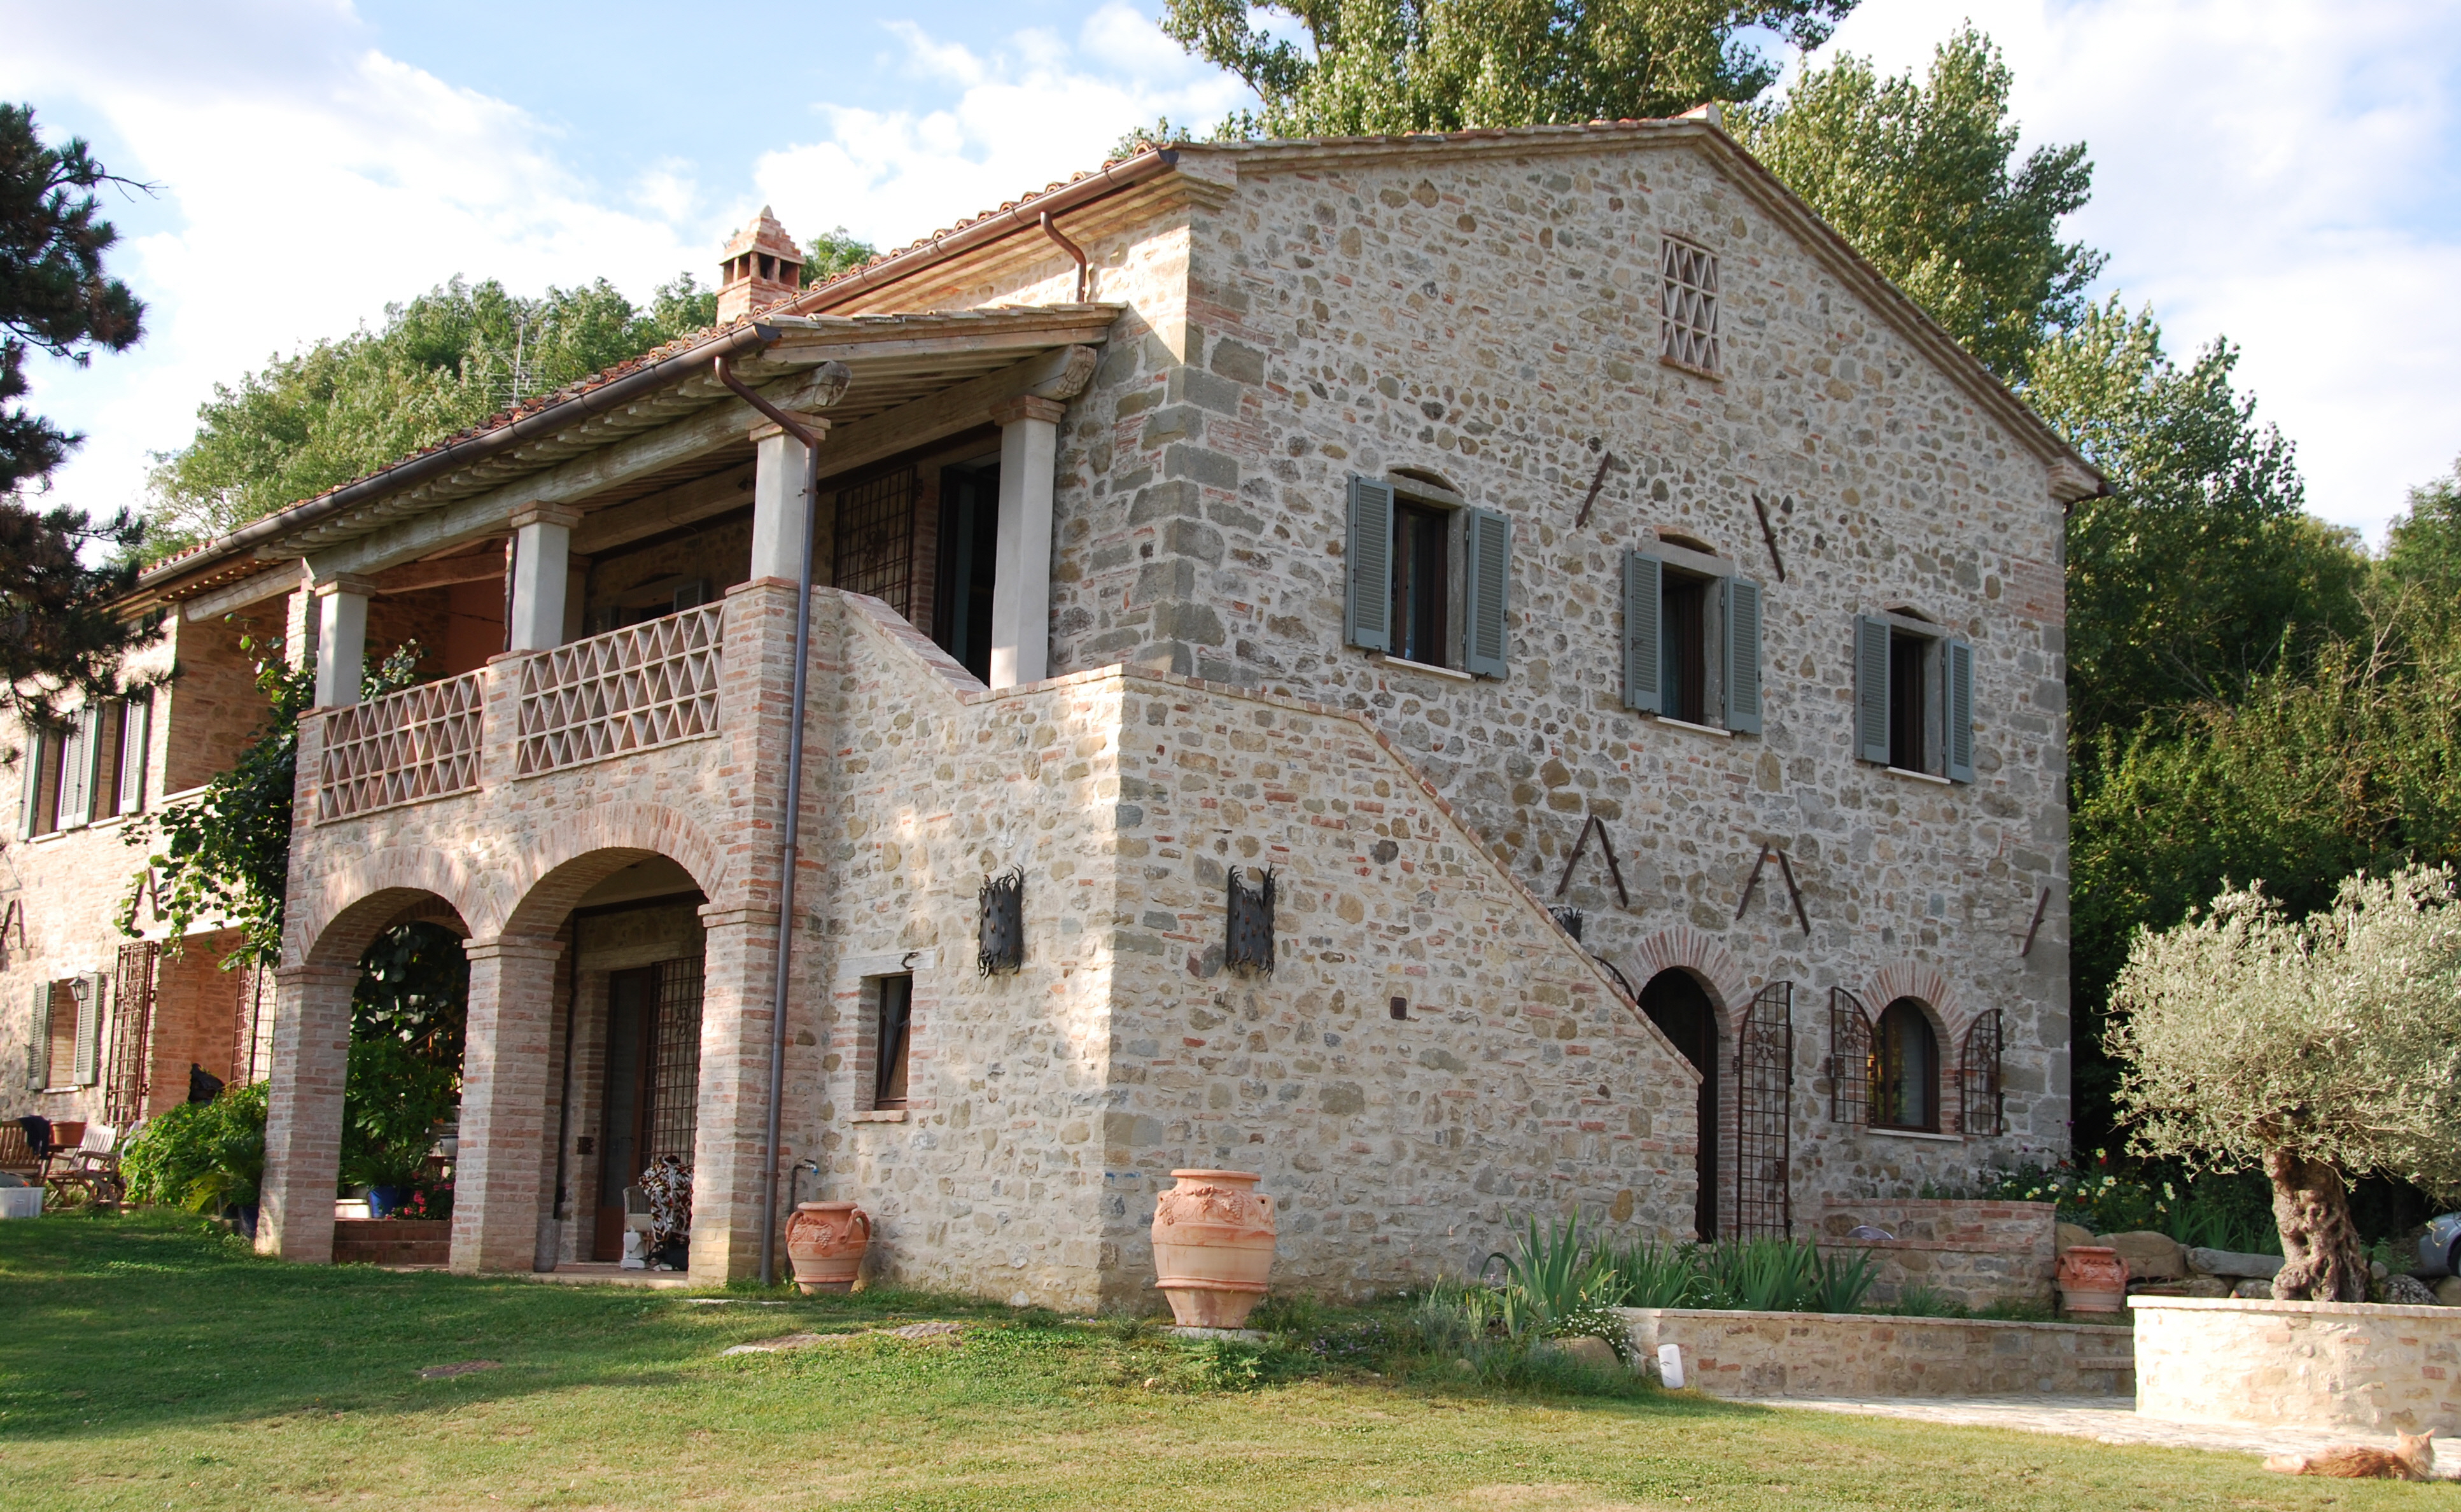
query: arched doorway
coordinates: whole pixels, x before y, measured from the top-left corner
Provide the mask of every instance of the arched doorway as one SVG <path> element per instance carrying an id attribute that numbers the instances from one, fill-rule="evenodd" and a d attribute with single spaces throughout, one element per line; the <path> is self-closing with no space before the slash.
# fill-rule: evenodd
<path id="1" fill-rule="evenodd" d="M 1717 1009 L 1703 986 L 1691 972 L 1679 969 L 1660 971 L 1646 984 L 1640 995 L 1640 1008 L 1701 1075 L 1697 1105 L 1699 1139 L 1696 1230 L 1701 1243 L 1713 1242 L 1718 1235 L 1719 1107 L 1719 1033 Z"/>
<path id="2" fill-rule="evenodd" d="M 1882 1012 L 1873 1029 L 1871 1120 L 1874 1126 L 1938 1133 L 1939 1129 L 1939 1054 L 1937 1034 L 1922 1004 L 1913 997 L 1898 997 Z"/>

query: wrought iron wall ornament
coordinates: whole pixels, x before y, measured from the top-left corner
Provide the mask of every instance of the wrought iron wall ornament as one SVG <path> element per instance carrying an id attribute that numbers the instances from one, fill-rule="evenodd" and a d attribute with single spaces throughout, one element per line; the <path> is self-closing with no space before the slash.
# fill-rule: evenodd
<path id="1" fill-rule="evenodd" d="M 1779 582 L 1787 582 L 1787 573 L 1766 507 L 1760 496 L 1755 492 L 1750 496 L 1760 529 Z M 1791 505 L 1792 497 L 1788 496 L 1781 501 L 1781 508 Z"/>
<path id="2" fill-rule="evenodd" d="M 2021 958 L 2028 957 L 2046 911 L 2050 889 L 2046 886 L 2042 889 L 2019 951 Z"/>
<path id="3" fill-rule="evenodd" d="M 1274 909 L 1276 891 L 1275 872 L 1269 867 L 1262 870 L 1260 884 L 1252 888 L 1242 882 L 1239 867 L 1229 868 L 1225 965 L 1239 972 L 1273 971 L 1275 962 Z"/>
<path id="4" fill-rule="evenodd" d="M 982 975 L 1019 970 L 1023 965 L 1022 891 L 1024 873 L 1021 864 L 1005 873 L 987 877 L 979 892 L 978 970 Z"/>
<path id="5" fill-rule="evenodd" d="M 1583 913 L 1579 908 L 1568 905 L 1551 906 L 1548 911 L 1556 924 L 1576 942 L 1582 941 L 1585 921 Z"/>
<path id="6" fill-rule="evenodd" d="M 2001 1073 L 2002 1021 L 2001 1011 L 1993 1010 L 1980 1014 L 1969 1028 L 1963 1042 L 1959 1079 L 1961 1098 L 1959 1133 L 1969 1136 L 1996 1137 L 2004 1133 L 2004 1086 Z"/>
<path id="7" fill-rule="evenodd" d="M 1773 857 L 1778 861 L 1795 915 L 1807 937 L 1810 932 L 1800 890 L 1793 873 L 1787 853 L 1781 847 L 1764 845 L 1748 877 L 1734 917 L 1740 922 L 1754 894 L 1766 862 Z"/>
<path id="8" fill-rule="evenodd" d="M 1620 904 L 1629 908 L 1630 902 L 1620 871 L 1620 867 L 1603 822 L 1593 813 L 1587 817 L 1566 862 L 1553 896 L 1561 897 L 1565 894 L 1592 830 L 1596 831 Z"/>

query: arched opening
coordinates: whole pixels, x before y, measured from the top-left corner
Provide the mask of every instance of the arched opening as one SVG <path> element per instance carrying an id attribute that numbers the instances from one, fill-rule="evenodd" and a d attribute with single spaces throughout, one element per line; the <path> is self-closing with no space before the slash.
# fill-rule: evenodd
<path id="1" fill-rule="evenodd" d="M 1644 986 L 1639 999 L 1643 1012 L 1701 1074 L 1697 1109 L 1699 1139 L 1696 1228 L 1701 1243 L 1713 1242 L 1718 1234 L 1719 1029 L 1717 1009 L 1704 987 L 1690 971 L 1676 969 L 1660 971 Z"/>
<path id="2" fill-rule="evenodd" d="M 1874 1070 L 1871 1120 L 1874 1126 L 1927 1132 L 1939 1131 L 1938 1038 L 1925 1008 L 1915 998 L 1899 997 L 1889 1004 L 1874 1026 L 1872 1056 Z"/>
<path id="3" fill-rule="evenodd" d="M 456 912 L 443 906 L 419 906 L 381 930 L 362 951 L 352 1004 L 338 1169 L 341 1199 L 367 1203 L 367 1218 L 430 1221 L 449 1219 L 468 1018 L 469 962 L 461 942 L 468 932 Z M 337 1248 L 336 1259 L 370 1258 Z"/>

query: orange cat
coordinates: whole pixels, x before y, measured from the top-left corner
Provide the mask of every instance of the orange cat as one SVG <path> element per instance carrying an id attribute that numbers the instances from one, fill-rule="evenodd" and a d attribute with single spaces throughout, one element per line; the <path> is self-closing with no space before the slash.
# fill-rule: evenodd
<path id="1" fill-rule="evenodd" d="M 2432 1434 L 2399 1434 L 2391 1450 L 2366 1445 L 2338 1445 L 2312 1456 L 2275 1456 L 2263 1460 L 2264 1469 L 2289 1474 L 2344 1478 L 2379 1478 L 2424 1481 L 2431 1477 L 2434 1461 Z"/>

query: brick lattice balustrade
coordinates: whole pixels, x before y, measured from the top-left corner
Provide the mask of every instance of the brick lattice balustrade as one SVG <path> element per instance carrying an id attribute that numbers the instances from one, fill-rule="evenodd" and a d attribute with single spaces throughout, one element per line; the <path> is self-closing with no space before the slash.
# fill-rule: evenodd
<path id="1" fill-rule="evenodd" d="M 535 655 L 523 664 L 516 776 L 526 777 L 717 732 L 723 606 L 710 605 L 579 641 Z"/>
<path id="2" fill-rule="evenodd" d="M 328 821 L 476 788 L 479 778 L 483 700 L 482 673 L 473 672 L 411 688 L 338 710 L 330 717 L 321 759 L 318 820 Z"/>

